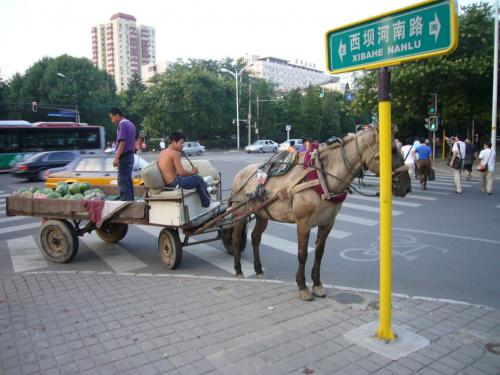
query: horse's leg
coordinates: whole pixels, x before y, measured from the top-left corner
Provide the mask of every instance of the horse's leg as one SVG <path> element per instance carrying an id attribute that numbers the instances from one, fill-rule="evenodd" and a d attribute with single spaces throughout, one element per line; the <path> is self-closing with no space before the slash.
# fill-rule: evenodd
<path id="1" fill-rule="evenodd" d="M 306 284 L 305 279 L 305 267 L 307 259 L 308 251 L 308 245 L 310 233 L 310 226 L 302 221 L 298 221 L 297 224 L 298 253 L 298 261 L 299 263 L 296 275 L 296 279 L 297 285 L 299 289 L 299 297 L 301 300 L 308 301 L 312 300 L 312 296 Z"/>
<path id="2" fill-rule="evenodd" d="M 312 270 L 311 275 L 313 282 L 313 295 L 317 297 L 326 297 L 326 293 L 324 289 L 320 280 L 320 271 L 322 256 L 323 258 L 325 244 L 329 234 L 333 226 L 334 222 L 332 221 L 330 224 L 324 225 L 318 227 L 318 232 L 316 242 L 315 253 L 315 257 L 314 264 Z"/>
<path id="3" fill-rule="evenodd" d="M 251 235 L 253 251 L 254 259 L 254 267 L 256 274 L 256 278 L 263 278 L 263 272 L 260 259 L 260 246 L 262 234 L 265 230 L 268 224 L 268 220 L 256 215 L 256 219 L 255 226 L 253 230 Z"/>
<path id="4" fill-rule="evenodd" d="M 246 223 L 246 220 L 245 219 L 234 221 L 233 225 L 232 240 L 232 244 L 234 256 L 234 267 L 236 272 L 235 276 L 239 278 L 243 278 L 244 276 L 241 267 L 241 259 L 242 245 L 241 240 Z"/>

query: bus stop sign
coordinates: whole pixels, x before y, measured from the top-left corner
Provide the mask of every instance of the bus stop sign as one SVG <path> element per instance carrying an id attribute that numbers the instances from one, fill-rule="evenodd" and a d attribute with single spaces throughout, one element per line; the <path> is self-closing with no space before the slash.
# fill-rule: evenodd
<path id="1" fill-rule="evenodd" d="M 326 36 L 327 66 L 328 71 L 334 74 L 358 70 L 379 68 L 450 53 L 454 51 L 458 43 L 458 23 L 455 0 L 434 0 L 421 3 L 338 28 L 327 31 Z"/>

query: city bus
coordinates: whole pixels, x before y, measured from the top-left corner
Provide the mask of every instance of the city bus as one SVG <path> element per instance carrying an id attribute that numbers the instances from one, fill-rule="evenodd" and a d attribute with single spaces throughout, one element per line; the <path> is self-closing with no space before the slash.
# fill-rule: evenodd
<path id="1" fill-rule="evenodd" d="M 42 122 L 32 123 L 25 121 L 8 120 L 10 121 L 0 121 L 0 171 L 6 171 L 11 169 L 15 164 L 24 160 L 32 154 L 44 151 L 65 150 L 77 150 L 87 152 L 94 152 L 103 151 L 105 146 L 105 139 L 104 128 L 101 126 L 93 126 L 81 123 L 67 122 Z"/>

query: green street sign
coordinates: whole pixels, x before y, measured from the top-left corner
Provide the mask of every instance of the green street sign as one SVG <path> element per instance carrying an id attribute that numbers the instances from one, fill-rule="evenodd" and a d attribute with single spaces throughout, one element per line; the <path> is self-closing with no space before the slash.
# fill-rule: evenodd
<path id="1" fill-rule="evenodd" d="M 458 43 L 458 22 L 455 0 L 434 0 L 421 3 L 328 31 L 326 34 L 327 68 L 330 73 L 340 73 L 364 69 L 372 69 L 394 65 L 409 61 L 417 60 L 450 53 L 454 51 Z"/>

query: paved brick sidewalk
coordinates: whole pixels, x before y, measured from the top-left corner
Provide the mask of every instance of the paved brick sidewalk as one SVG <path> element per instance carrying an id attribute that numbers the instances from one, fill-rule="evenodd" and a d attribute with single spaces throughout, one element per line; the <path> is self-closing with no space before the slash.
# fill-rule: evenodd
<path id="1" fill-rule="evenodd" d="M 377 295 L 331 289 L 327 298 L 307 303 L 298 300 L 295 285 L 286 283 L 164 275 L 119 275 L 108 273 L 48 273 L 19 274 L 0 283 L 0 333 L 1 367 L 5 374 L 307 374 L 405 374 L 416 373 L 432 375 L 449 374 L 500 374 L 500 355 L 489 352 L 487 347 L 500 354 L 500 338 L 500 312 L 485 307 L 407 298 L 394 298 L 393 322 L 429 339 L 430 345 L 396 362 L 347 341 L 342 335 L 354 328 L 378 319 Z"/>

